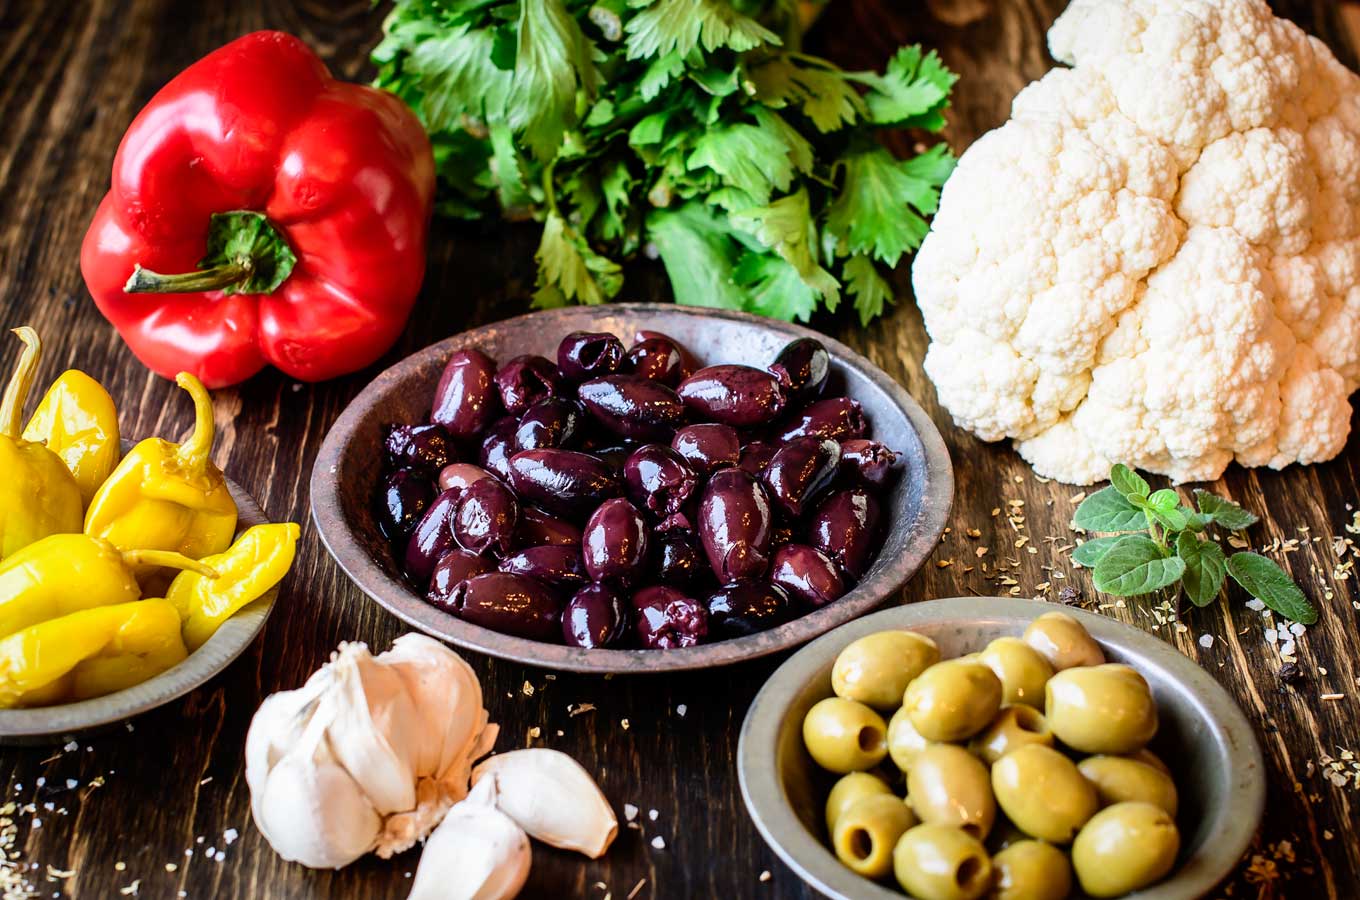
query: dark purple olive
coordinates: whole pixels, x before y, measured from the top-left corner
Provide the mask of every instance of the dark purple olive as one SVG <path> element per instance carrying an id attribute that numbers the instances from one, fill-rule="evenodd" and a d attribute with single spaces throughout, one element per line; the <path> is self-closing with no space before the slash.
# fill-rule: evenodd
<path id="1" fill-rule="evenodd" d="M 696 488 L 698 480 L 694 470 L 675 450 L 661 444 L 648 444 L 637 449 L 627 459 L 623 472 L 626 493 L 633 502 L 659 518 L 664 518 L 680 510 Z"/>
<path id="2" fill-rule="evenodd" d="M 470 439 L 485 429 L 500 411 L 500 405 L 495 383 L 496 365 L 489 357 L 477 350 L 469 348 L 457 351 L 452 355 L 443 372 L 435 392 L 431 421 L 444 426 L 455 438 Z"/>
<path id="3" fill-rule="evenodd" d="M 595 508 L 604 499 L 615 496 L 619 493 L 619 481 L 613 470 L 604 462 L 589 454 L 559 449 L 527 450 L 516 454 L 509 461 L 511 485 L 521 497 L 550 511 L 569 516 L 580 516 Z"/>
<path id="4" fill-rule="evenodd" d="M 617 590 L 605 584 L 589 584 L 577 591 L 566 604 L 561 617 L 563 638 L 568 645 L 590 649 L 610 646 L 619 643 L 627 632 L 629 617 L 625 599 Z"/>
<path id="5" fill-rule="evenodd" d="M 520 511 L 520 515 L 516 538 L 516 546 L 520 548 L 548 545 L 570 547 L 579 550 L 582 537 L 580 529 L 574 525 L 532 506 L 523 506 Z"/>
<path id="6" fill-rule="evenodd" d="M 410 467 L 432 472 L 436 472 L 455 461 L 456 455 L 451 435 L 442 425 L 434 424 L 388 426 L 384 441 L 384 454 L 389 467 Z"/>
<path id="7" fill-rule="evenodd" d="M 681 356 L 683 364 L 687 373 L 692 372 L 699 367 L 693 355 L 682 343 L 666 333 L 643 329 L 636 332 L 633 341 L 634 345 L 653 340 L 663 340 L 676 347 Z"/>
<path id="8" fill-rule="evenodd" d="M 834 440 L 811 437 L 793 439 L 779 449 L 770 460 L 761 477 L 770 499 L 790 519 L 798 519 L 805 509 L 829 487 L 837 474 L 840 455 L 840 445 Z"/>
<path id="9" fill-rule="evenodd" d="M 541 545 L 525 548 L 505 558 L 499 564 L 500 571 L 531 577 L 550 585 L 570 589 L 584 585 L 588 579 L 579 548 L 553 545 Z"/>
<path id="10" fill-rule="evenodd" d="M 515 434 L 515 445 L 518 450 L 525 450 L 549 448 L 567 448 L 573 445 L 580 436 L 583 422 L 583 411 L 577 401 L 559 397 L 548 397 L 530 406 L 520 419 Z"/>
<path id="11" fill-rule="evenodd" d="M 466 579 L 495 570 L 493 562 L 488 558 L 459 549 L 454 549 L 445 554 L 437 563 L 430 579 L 426 600 L 433 605 L 453 613 L 452 600 L 454 589 Z"/>
<path id="12" fill-rule="evenodd" d="M 787 421 L 777 439 L 781 444 L 801 436 L 812 436 L 831 439 L 841 442 L 864 436 L 868 427 L 860 405 L 857 401 L 844 397 L 835 397 L 813 403 Z"/>
<path id="13" fill-rule="evenodd" d="M 711 569 L 721 584 L 764 576 L 771 541 L 772 509 L 764 490 L 755 478 L 738 467 L 716 471 L 705 487 L 700 505 L 698 526 L 700 539 Z"/>
<path id="14" fill-rule="evenodd" d="M 532 405 L 548 397 L 561 394 L 565 387 L 555 365 L 543 356 L 523 355 L 514 358 L 500 368 L 495 377 L 495 382 L 504 408 L 510 415 L 520 416 Z"/>
<path id="15" fill-rule="evenodd" d="M 675 532 L 682 532 L 688 534 L 693 534 L 695 530 L 692 523 L 692 518 L 687 512 L 682 510 L 672 514 L 661 520 L 654 529 L 657 534 L 669 534 Z"/>
<path id="16" fill-rule="evenodd" d="M 767 630 L 785 621 L 790 614 L 791 604 L 788 594 L 779 586 L 761 581 L 745 581 L 725 585 L 705 600 L 710 632 L 720 639 L 744 636 Z"/>
<path id="17" fill-rule="evenodd" d="M 623 343 L 614 335 L 609 333 L 593 333 L 579 331 L 568 334 L 560 343 L 557 352 L 557 366 L 562 376 L 571 381 L 580 381 L 618 372 L 623 365 L 625 354 Z"/>
<path id="18" fill-rule="evenodd" d="M 877 541 L 880 516 L 880 506 L 877 500 L 864 488 L 852 488 L 834 493 L 820 504 L 809 523 L 809 542 L 837 563 L 846 573 L 857 579 L 863 575 L 869 564 Z"/>
<path id="19" fill-rule="evenodd" d="M 689 463 L 700 476 L 706 478 L 718 469 L 737 465 L 741 455 L 739 434 L 731 426 L 718 423 L 704 423 L 685 426 L 677 431 L 671 442 L 672 448 Z"/>
<path id="20" fill-rule="evenodd" d="M 455 463 L 445 467 L 440 471 L 438 479 L 438 486 L 441 491 L 456 489 L 460 491 L 475 482 L 486 478 L 493 477 L 491 473 L 481 467 L 466 463 Z"/>
<path id="21" fill-rule="evenodd" d="M 641 647 L 652 649 L 669 649 L 696 646 L 708 635 L 707 613 L 703 605 L 674 588 L 659 585 L 642 589 L 633 595 L 634 625 Z"/>
<path id="22" fill-rule="evenodd" d="M 842 443 L 841 450 L 840 474 L 848 483 L 857 483 L 872 487 L 882 487 L 887 481 L 900 454 L 892 450 L 880 442 L 866 439 L 854 439 Z"/>
<path id="23" fill-rule="evenodd" d="M 779 448 L 774 444 L 761 441 L 752 441 L 744 446 L 741 451 L 738 466 L 743 470 L 754 476 L 759 477 L 764 471 Z"/>
<path id="24" fill-rule="evenodd" d="M 403 541 L 408 538 L 424 515 L 435 495 L 431 481 L 426 473 L 407 468 L 394 471 L 381 478 L 375 500 L 375 514 L 380 531 L 388 540 Z"/>
<path id="25" fill-rule="evenodd" d="M 717 365 L 701 369 L 682 382 L 677 390 L 687 409 L 704 418 L 736 427 L 749 427 L 767 423 L 775 419 L 784 409 L 785 399 L 777 379 L 768 372 L 745 365 Z"/>
<path id="26" fill-rule="evenodd" d="M 830 370 L 830 357 L 822 343 L 814 338 L 798 338 L 784 347 L 768 369 L 779 381 L 789 401 L 804 404 L 814 401 L 820 396 L 825 386 Z"/>
<path id="27" fill-rule="evenodd" d="M 556 641 L 560 636 L 561 602 L 549 588 L 532 578 L 503 572 L 490 572 L 465 579 L 452 590 L 449 605 L 453 613 L 466 621 L 498 632 L 540 641 Z"/>
<path id="28" fill-rule="evenodd" d="M 632 375 L 611 375 L 583 382 L 578 389 L 578 396 L 590 414 L 608 429 L 627 438 L 643 440 L 668 440 L 681 422 L 684 414 L 684 405 L 674 391 L 662 384 Z"/>
<path id="29" fill-rule="evenodd" d="M 620 579 L 629 580 L 643 573 L 647 559 L 648 533 L 644 518 L 633 505 L 621 498 L 613 498 L 602 503 L 590 517 L 583 531 L 582 544 L 585 568 L 592 580 Z"/>
<path id="30" fill-rule="evenodd" d="M 475 482 L 462 490 L 453 519 L 453 534 L 462 548 L 475 553 L 492 552 L 498 554 L 508 553 L 512 547 L 518 518 L 518 503 L 513 493 L 499 480 L 492 478 Z"/>
<path id="31" fill-rule="evenodd" d="M 685 364 L 683 356 L 678 346 L 667 338 L 652 338 L 640 342 L 632 347 L 627 354 L 628 369 L 636 376 L 661 383 L 673 388 L 688 376 L 689 372 Z"/>
<path id="32" fill-rule="evenodd" d="M 789 544 L 776 550 L 772 558 L 769 577 L 771 582 L 781 587 L 792 597 L 808 607 L 817 608 L 837 599 L 845 593 L 846 585 L 839 569 L 829 557 L 811 545 Z"/>
<path id="33" fill-rule="evenodd" d="M 491 472 L 504 481 L 508 481 L 510 476 L 508 460 L 516 452 L 515 439 L 518 423 L 514 417 L 506 416 L 493 423 L 482 440 L 479 450 L 479 461 L 482 467 Z"/>
<path id="34" fill-rule="evenodd" d="M 452 522 L 462 489 L 456 488 L 441 492 L 430 505 L 408 540 L 404 557 L 404 571 L 416 584 L 426 585 L 440 558 L 456 547 L 452 527 Z"/>
<path id="35" fill-rule="evenodd" d="M 704 573 L 704 561 L 693 536 L 682 532 L 671 532 L 663 535 L 655 541 L 653 553 L 654 558 L 653 569 L 656 579 L 659 583 L 681 586 L 693 583 Z"/>

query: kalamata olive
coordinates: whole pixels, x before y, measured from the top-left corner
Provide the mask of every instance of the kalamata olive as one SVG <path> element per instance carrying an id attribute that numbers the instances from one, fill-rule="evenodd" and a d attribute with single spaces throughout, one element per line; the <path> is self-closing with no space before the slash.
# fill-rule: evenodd
<path id="1" fill-rule="evenodd" d="M 669 439 L 682 420 L 685 407 L 675 392 L 662 384 L 632 375 L 612 375 L 593 379 L 582 383 L 578 389 L 578 396 L 590 414 L 608 429 L 624 437 L 645 440 Z"/>
<path id="2" fill-rule="evenodd" d="M 464 489 L 459 497 L 453 520 L 453 532 L 458 544 L 464 549 L 475 553 L 492 552 L 500 555 L 509 552 L 512 546 L 518 518 L 518 503 L 513 493 L 499 480 L 492 478 L 475 482 Z"/>
<path id="3" fill-rule="evenodd" d="M 809 607 L 817 608 L 837 599 L 845 593 L 846 586 L 841 573 L 831 558 L 812 546 L 797 544 L 788 544 L 775 550 L 772 557 L 769 575 L 770 581 L 784 589 L 790 597 Z"/>
<path id="4" fill-rule="evenodd" d="M 518 426 L 515 417 L 505 416 L 493 423 L 481 441 L 478 458 L 481 466 L 503 480 L 509 480 L 509 459 L 517 450 L 515 443 L 515 434 Z"/>
<path id="5" fill-rule="evenodd" d="M 571 381 L 580 381 L 618 372 L 623 365 L 625 352 L 622 342 L 614 334 L 577 331 L 569 334 L 560 342 L 557 352 L 557 365 L 562 376 Z"/>
<path id="6" fill-rule="evenodd" d="M 789 615 L 791 605 L 787 593 L 780 586 L 760 581 L 743 581 L 723 586 L 706 600 L 710 633 L 720 638 L 740 637 L 769 629 L 783 622 Z"/>
<path id="7" fill-rule="evenodd" d="M 628 458 L 639 445 L 635 441 L 622 444 L 613 443 L 588 451 L 606 465 L 609 469 L 621 477 Z M 617 435 L 609 435 L 616 441 Z"/>
<path id="8" fill-rule="evenodd" d="M 682 532 L 671 532 L 663 535 L 654 542 L 654 575 L 659 583 L 680 586 L 691 584 L 703 573 L 703 561 L 693 536 Z"/>
<path id="9" fill-rule="evenodd" d="M 493 477 L 491 473 L 478 466 L 466 463 L 455 463 L 445 467 L 440 471 L 438 479 L 438 486 L 441 491 L 456 489 L 460 492 L 469 485 L 484 478 Z"/>
<path id="10" fill-rule="evenodd" d="M 634 616 L 634 629 L 643 648 L 668 649 L 695 646 L 705 638 L 708 632 L 707 613 L 702 604 L 674 588 L 658 585 L 642 589 L 633 596 Z"/>
<path id="11" fill-rule="evenodd" d="M 619 493 L 618 476 L 603 462 L 590 454 L 558 449 L 526 450 L 516 454 L 509 461 L 511 484 L 517 493 L 527 501 L 535 503 L 550 511 L 569 516 L 583 515 L 602 501 Z"/>
<path id="12" fill-rule="evenodd" d="M 677 345 L 665 338 L 652 338 L 636 344 L 628 351 L 627 358 L 628 369 L 636 376 L 661 383 L 673 388 L 689 375 L 683 357 Z"/>
<path id="13" fill-rule="evenodd" d="M 737 465 L 741 455 L 739 436 L 735 428 L 719 423 L 704 423 L 685 426 L 677 431 L 671 442 L 672 448 L 683 457 L 700 476 L 706 478 L 718 469 Z"/>
<path id="14" fill-rule="evenodd" d="M 636 332 L 633 341 L 634 345 L 653 340 L 664 340 L 676 347 L 680 354 L 686 370 L 691 372 L 698 368 L 696 361 L 692 354 L 682 343 L 666 333 L 643 329 Z"/>
<path id="15" fill-rule="evenodd" d="M 864 436 L 868 427 L 860 405 L 857 401 L 844 397 L 833 397 L 813 403 L 787 421 L 777 439 L 780 444 L 801 436 L 813 436 L 832 439 L 841 442 Z"/>
<path id="16" fill-rule="evenodd" d="M 742 448 L 738 464 L 741 469 L 756 477 L 761 475 L 779 448 L 773 444 L 762 441 L 752 441 Z"/>
<path id="17" fill-rule="evenodd" d="M 440 558 L 456 546 L 452 528 L 452 521 L 462 489 L 456 488 L 441 492 L 430 505 L 407 542 L 404 558 L 404 571 L 416 583 L 422 585 L 426 584 Z"/>
<path id="18" fill-rule="evenodd" d="M 728 365 L 711 366 L 701 369 L 682 382 L 677 391 L 686 408 L 703 417 L 736 427 L 748 427 L 770 422 L 783 411 L 785 399 L 777 379 L 768 372 L 748 366 Z"/>
<path id="19" fill-rule="evenodd" d="M 692 535 L 695 531 L 692 518 L 687 511 L 682 510 L 665 517 L 659 522 L 654 529 L 657 534 L 668 534 L 678 532 Z"/>
<path id="20" fill-rule="evenodd" d="M 769 367 L 769 371 L 777 378 L 790 402 L 805 404 L 816 400 L 822 393 L 830 371 L 830 356 L 821 342 L 812 338 L 800 338 L 791 342 L 783 348 Z"/>
<path id="21" fill-rule="evenodd" d="M 586 571 L 592 580 L 620 579 L 627 580 L 641 574 L 647 561 L 648 535 L 646 524 L 640 512 L 625 499 L 615 498 L 602 503 L 590 517 L 583 531 L 582 546 Z"/>
<path id="22" fill-rule="evenodd" d="M 864 488 L 851 488 L 831 494 L 816 510 L 809 525 L 810 542 L 834 561 L 847 573 L 855 578 L 860 578 L 868 567 L 876 544 L 880 513 L 880 503 Z"/>
<path id="23" fill-rule="evenodd" d="M 456 456 L 451 435 L 442 425 L 433 424 L 415 425 L 392 425 L 387 428 L 384 443 L 385 458 L 390 467 L 409 467 L 435 472 L 455 461 Z"/>
<path id="24" fill-rule="evenodd" d="M 541 641 L 556 641 L 560 635 L 561 602 L 549 588 L 536 580 L 525 576 L 500 572 L 490 572 L 465 579 L 452 590 L 449 605 L 453 613 L 466 621 L 498 632 Z"/>
<path id="25" fill-rule="evenodd" d="M 501 409 L 495 382 L 496 364 L 481 351 L 469 348 L 457 351 L 452 355 L 443 372 L 435 392 L 431 421 L 445 427 L 454 437 L 462 439 L 472 438 L 487 427 Z"/>
<path id="26" fill-rule="evenodd" d="M 375 499 L 375 514 L 380 531 L 388 539 L 394 541 L 406 540 L 424 515 L 435 495 L 433 487 L 426 473 L 403 467 L 390 473 L 381 479 Z"/>
<path id="27" fill-rule="evenodd" d="M 887 481 L 900 454 L 892 450 L 880 442 L 866 439 L 853 439 L 841 443 L 841 460 L 838 472 L 846 482 L 853 484 L 857 483 L 872 487 L 882 487 Z"/>
<path id="28" fill-rule="evenodd" d="M 702 545 L 714 575 L 723 583 L 763 576 L 767 567 L 771 536 L 772 509 L 764 490 L 755 478 L 738 467 L 718 471 L 709 480 L 704 490 L 700 506 L 698 528 Z"/>
<path id="29" fill-rule="evenodd" d="M 531 577 L 550 585 L 570 589 L 583 586 L 588 580 L 579 548 L 554 545 L 541 545 L 525 548 L 501 560 L 499 567 L 500 571 Z"/>
<path id="30" fill-rule="evenodd" d="M 622 594 L 610 586 L 596 583 L 587 585 L 576 592 L 567 603 L 563 611 L 561 620 L 563 637 L 567 645 L 591 649 L 618 644 L 627 632 L 629 620 L 627 604 Z"/>
<path id="31" fill-rule="evenodd" d="M 514 358 L 500 368 L 495 377 L 495 382 L 504 408 L 510 415 L 520 416 L 532 405 L 545 398 L 562 394 L 563 383 L 555 365 L 544 357 L 532 355 L 523 355 Z"/>
<path id="32" fill-rule="evenodd" d="M 626 461 L 623 472 L 626 493 L 633 502 L 658 518 L 663 518 L 680 510 L 697 486 L 698 480 L 694 470 L 675 450 L 661 444 L 647 444 L 635 450 Z"/>
<path id="33" fill-rule="evenodd" d="M 836 475 L 840 456 L 840 447 L 836 441 L 809 436 L 795 439 L 787 443 L 776 452 L 760 477 L 770 499 L 788 517 L 795 519 L 830 486 Z"/>
<path id="34" fill-rule="evenodd" d="M 582 536 L 580 529 L 571 523 L 531 506 L 522 506 L 516 536 L 516 546 L 520 548 L 535 546 L 551 545 L 580 548 Z"/>
<path id="35" fill-rule="evenodd" d="M 459 549 L 454 549 L 445 554 L 437 563 L 431 576 L 426 597 L 428 603 L 453 613 L 452 596 L 455 588 L 466 579 L 495 570 L 493 562 L 488 558 Z"/>
<path id="36" fill-rule="evenodd" d="M 527 409 L 519 421 L 515 434 L 515 445 L 518 450 L 525 450 L 549 448 L 570 448 L 579 438 L 583 421 L 583 411 L 577 401 L 559 397 L 549 397 L 535 403 Z"/>

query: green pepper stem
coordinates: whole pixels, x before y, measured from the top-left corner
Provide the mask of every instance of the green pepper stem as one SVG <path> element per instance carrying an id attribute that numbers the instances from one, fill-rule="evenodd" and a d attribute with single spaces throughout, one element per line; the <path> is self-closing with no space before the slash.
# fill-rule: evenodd
<path id="1" fill-rule="evenodd" d="M 160 566 L 190 571 L 211 578 L 216 578 L 220 575 L 216 570 L 199 561 L 177 552 L 149 549 L 123 551 L 121 555 L 124 562 L 129 568 L 140 565 Z"/>
<path id="2" fill-rule="evenodd" d="M 17 439 L 21 432 L 21 418 L 25 402 L 32 385 L 41 357 L 41 341 L 36 331 L 28 326 L 22 326 L 11 330 L 26 346 L 5 389 L 0 405 L 0 434 Z"/>
<path id="3" fill-rule="evenodd" d="M 178 455 L 181 465 L 194 472 L 199 472 L 207 465 L 213 442 L 215 429 L 211 396 L 199 379 L 187 372 L 180 372 L 176 377 L 176 383 L 190 394 L 194 402 L 196 418 L 194 430 L 189 437 L 179 446 Z"/>
<path id="4" fill-rule="evenodd" d="M 124 286 L 124 291 L 128 293 L 190 293 L 220 290 L 246 282 L 253 275 L 255 268 L 254 261 L 247 256 L 223 264 L 185 273 L 165 274 L 155 272 L 136 265 L 132 274 Z"/>

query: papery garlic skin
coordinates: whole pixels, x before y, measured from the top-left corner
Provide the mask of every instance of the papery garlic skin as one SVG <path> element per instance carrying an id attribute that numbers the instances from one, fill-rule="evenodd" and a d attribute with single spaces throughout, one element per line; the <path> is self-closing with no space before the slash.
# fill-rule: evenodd
<path id="1" fill-rule="evenodd" d="M 531 851 L 527 835 L 512 819 L 497 808 L 498 780 L 493 777 L 482 780 L 465 799 L 453 806 L 426 842 L 408 900 L 507 900 L 516 896 L 524 885 L 530 870 Z"/>
<path id="2" fill-rule="evenodd" d="M 595 859 L 604 854 L 618 833 L 617 819 L 609 803 L 590 774 L 571 757 L 558 751 L 544 748 L 531 748 L 492 756 L 478 765 L 471 774 L 474 788 L 493 776 L 498 783 L 497 806 L 532 837 L 556 847 L 574 850 Z"/>

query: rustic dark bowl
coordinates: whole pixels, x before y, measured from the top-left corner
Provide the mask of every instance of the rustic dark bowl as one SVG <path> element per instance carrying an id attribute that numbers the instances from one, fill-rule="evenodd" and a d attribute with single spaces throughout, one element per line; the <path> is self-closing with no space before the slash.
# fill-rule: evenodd
<path id="1" fill-rule="evenodd" d="M 934 638 L 946 658 L 977 651 L 997 636 L 1019 635 L 1030 621 L 1055 607 L 1040 601 L 1011 598 L 966 597 L 934 600 L 879 612 L 831 632 L 792 656 L 766 682 L 748 710 L 738 746 L 738 772 L 745 806 L 763 837 L 793 871 L 826 896 L 840 900 L 902 900 L 904 893 L 859 876 L 841 864 L 827 845 L 823 803 L 835 777 L 818 769 L 802 743 L 802 721 L 815 702 L 832 695 L 831 672 L 835 658 L 848 644 L 867 634 L 890 629 L 910 629 Z M 1183 841 L 1176 869 L 1164 881 L 1125 897 L 1140 900 L 1191 900 L 1208 894 L 1239 862 L 1262 819 L 1265 797 L 1265 769 L 1260 749 L 1250 725 L 1232 697 L 1201 667 L 1161 639 L 1105 616 L 1068 609 L 1101 645 L 1108 659 L 1133 665 L 1148 681 L 1159 707 L 1160 728 L 1151 746 L 1172 770 L 1180 797 L 1178 823 Z"/>
<path id="2" fill-rule="evenodd" d="M 942 531 L 954 494 L 952 470 L 944 443 L 930 419 L 899 385 L 862 356 L 840 343 L 799 326 L 739 313 L 660 304 L 565 308 L 531 314 L 477 328 L 430 346 L 383 372 L 355 398 L 331 429 L 317 457 L 311 480 L 312 512 L 324 544 L 349 577 L 381 605 L 417 629 L 470 650 L 545 668 L 600 673 L 651 672 L 698 669 L 735 663 L 793 647 L 861 615 L 891 598 L 927 559 Z M 739 362 L 763 367 L 792 339 L 811 336 L 823 341 L 834 361 L 828 391 L 847 395 L 861 402 L 876 437 L 903 454 L 903 475 L 882 497 L 889 526 L 880 553 L 862 581 L 837 602 L 772 630 L 742 638 L 676 650 L 583 649 L 528 640 L 478 627 L 428 604 L 403 580 L 388 545 L 375 527 L 370 502 L 381 468 L 381 429 L 386 423 L 426 421 L 435 387 L 447 359 L 457 349 L 473 346 L 502 361 L 523 353 L 554 357 L 561 337 L 576 330 L 613 332 L 628 343 L 639 328 L 666 332 L 687 347 L 699 362 Z"/>

